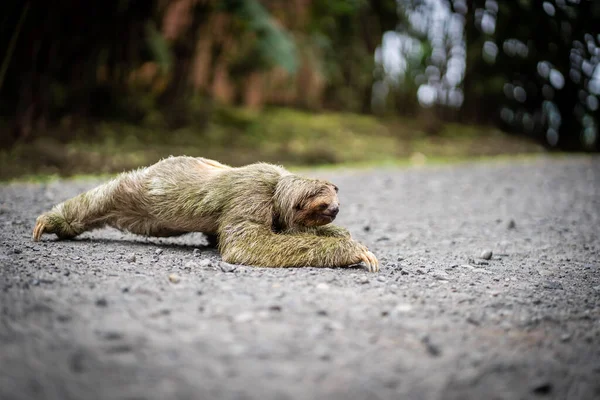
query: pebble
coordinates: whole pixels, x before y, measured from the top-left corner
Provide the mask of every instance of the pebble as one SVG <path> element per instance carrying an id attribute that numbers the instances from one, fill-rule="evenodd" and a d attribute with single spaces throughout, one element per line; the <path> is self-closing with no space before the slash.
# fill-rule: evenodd
<path id="1" fill-rule="evenodd" d="M 234 317 L 234 321 L 239 323 L 243 323 L 251 321 L 254 317 L 254 316 L 252 312 L 242 312 Z"/>
<path id="2" fill-rule="evenodd" d="M 327 361 L 331 360 L 331 355 L 329 351 L 325 348 L 318 348 L 315 352 L 316 355 L 320 360 Z"/>
<path id="3" fill-rule="evenodd" d="M 404 313 L 412 311 L 413 308 L 412 305 L 405 303 L 403 304 L 399 304 L 394 307 L 393 312 L 397 314 Z"/>
<path id="4" fill-rule="evenodd" d="M 100 298 L 96 300 L 95 304 L 99 307 L 107 307 L 108 303 L 106 299 L 104 298 Z"/>
<path id="5" fill-rule="evenodd" d="M 324 283 L 320 283 L 316 285 L 316 288 L 319 290 L 329 290 L 330 286 L 328 284 Z"/>
<path id="6" fill-rule="evenodd" d="M 444 281 L 450 279 L 450 275 L 447 273 L 443 271 L 438 271 L 434 273 L 433 276 L 435 279 Z"/>
<path id="7" fill-rule="evenodd" d="M 131 253 L 126 256 L 125 261 L 132 263 L 136 262 L 136 257 L 135 253 Z"/>
<path id="8" fill-rule="evenodd" d="M 508 221 L 507 228 L 510 229 L 515 229 L 516 227 L 516 222 L 512 219 Z"/>
<path id="9" fill-rule="evenodd" d="M 180 276 L 176 274 L 173 273 L 169 275 L 168 278 L 171 283 L 179 283 L 181 280 Z"/>
<path id="10" fill-rule="evenodd" d="M 381 282 L 386 282 L 386 280 L 387 280 L 385 276 L 380 276 L 382 275 L 378 276 L 377 280 Z"/>
<path id="11" fill-rule="evenodd" d="M 490 250 L 485 250 L 481 253 L 480 258 L 481 258 L 485 260 L 490 260 L 492 258 L 493 252 Z"/>
<path id="12" fill-rule="evenodd" d="M 369 281 L 368 277 L 364 276 L 360 276 L 358 279 L 358 283 L 362 284 L 366 284 L 370 282 Z"/>
<path id="13" fill-rule="evenodd" d="M 156 249 L 154 253 L 157 255 L 161 255 L 163 253 L 163 249 L 159 249 L 161 248 L 157 249 Z"/>
<path id="14" fill-rule="evenodd" d="M 555 290 L 560 289 L 558 290 L 563 290 L 563 287 L 561 283 L 556 281 L 548 281 L 543 284 L 543 288 L 546 289 Z"/>
<path id="15" fill-rule="evenodd" d="M 201 268 L 207 268 L 216 267 L 211 259 L 201 259 L 196 265 Z"/>
<path id="16" fill-rule="evenodd" d="M 108 331 L 100 333 L 100 337 L 105 340 L 109 341 L 118 340 L 123 338 L 123 334 L 119 332 L 115 331 Z"/>
<path id="17" fill-rule="evenodd" d="M 72 372 L 79 373 L 85 371 L 85 356 L 82 350 L 79 350 L 75 352 L 69 357 L 69 366 Z"/>
<path id="18" fill-rule="evenodd" d="M 199 257 L 201 256 L 201 252 L 200 249 L 196 248 L 193 251 L 193 256 L 195 257 Z"/>
<path id="19" fill-rule="evenodd" d="M 433 343 L 432 343 L 430 338 L 426 334 L 421 340 L 429 354 L 435 357 L 439 356 L 441 355 L 441 351 L 440 347 Z"/>
<path id="20" fill-rule="evenodd" d="M 230 273 L 234 272 L 237 268 L 235 265 L 228 263 L 224 262 L 220 262 L 219 266 L 220 266 L 221 271 L 226 273 Z"/>
<path id="21" fill-rule="evenodd" d="M 552 390 L 552 383 L 545 380 L 543 380 L 532 385 L 531 390 L 533 393 L 538 394 L 549 394 Z"/>

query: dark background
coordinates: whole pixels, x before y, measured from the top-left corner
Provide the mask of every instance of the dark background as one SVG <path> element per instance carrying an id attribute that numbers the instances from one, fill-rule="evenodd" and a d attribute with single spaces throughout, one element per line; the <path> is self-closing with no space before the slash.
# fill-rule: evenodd
<path id="1" fill-rule="evenodd" d="M 133 135 L 146 146 L 161 146 L 161 136 L 184 135 L 179 130 L 189 128 L 188 134 L 206 142 L 221 137 L 210 149 L 236 142 L 249 132 L 245 110 L 266 125 L 266 114 L 283 109 L 302 110 L 303 119 L 332 112 L 371 115 L 389 124 L 434 137 L 452 123 L 482 127 L 480 132 L 501 130 L 530 140 L 552 150 L 598 151 L 600 56 L 600 3 L 586 0 L 511 1 L 419 0 L 297 0 L 291 1 L 215 0 L 99 0 L 3 1 L 0 28 L 0 143 L 4 164 L 22 164 L 41 157 L 40 163 L 59 164 L 54 158 L 69 158 L 64 143 L 98 143 L 110 136 L 131 136 L 123 126 L 144 128 Z M 337 158 L 315 155 L 297 163 L 336 162 Z M 77 170 L 76 162 L 57 171 Z M 37 144 L 37 150 L 27 150 L 27 144 Z M 125 148 L 116 142 L 114 154 Z M 100 129 L 101 123 L 110 123 L 110 129 Z M 207 150 L 210 156 L 219 156 L 219 151 Z M 288 123 L 300 128 L 302 121 Z"/>

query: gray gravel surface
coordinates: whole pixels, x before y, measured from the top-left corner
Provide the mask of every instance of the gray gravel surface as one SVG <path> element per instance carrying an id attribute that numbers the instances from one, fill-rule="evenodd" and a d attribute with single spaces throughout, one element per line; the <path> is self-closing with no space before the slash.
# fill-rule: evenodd
<path id="1" fill-rule="evenodd" d="M 376 275 L 359 267 L 330 269 L 263 269 L 222 263 L 217 252 L 205 246 L 204 235 L 194 234 L 175 239 L 147 239 L 106 229 L 88 233 L 73 241 L 57 241 L 49 235 L 37 244 L 29 239 L 36 216 L 53 205 L 100 182 L 63 182 L 47 184 L 15 184 L 0 186 L 0 399 L 528 399 L 533 398 L 600 399 L 600 157 L 579 157 L 418 168 L 322 171 L 306 174 L 330 179 L 339 186 L 342 206 L 337 223 L 347 227 L 379 257 L 383 269 Z"/>

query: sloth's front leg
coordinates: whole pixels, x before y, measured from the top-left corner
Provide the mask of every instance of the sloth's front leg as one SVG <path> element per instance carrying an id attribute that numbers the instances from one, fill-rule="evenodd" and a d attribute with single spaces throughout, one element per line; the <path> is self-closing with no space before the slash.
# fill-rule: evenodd
<path id="1" fill-rule="evenodd" d="M 263 225 L 247 221 L 236 221 L 224 225 L 219 233 L 219 248 L 224 261 L 232 263 L 268 267 L 336 267 L 347 266 L 364 262 L 370 272 L 379 271 L 379 264 L 377 258 L 363 245 L 347 237 L 337 237 L 319 236 L 305 232 L 289 234 L 275 233 Z"/>

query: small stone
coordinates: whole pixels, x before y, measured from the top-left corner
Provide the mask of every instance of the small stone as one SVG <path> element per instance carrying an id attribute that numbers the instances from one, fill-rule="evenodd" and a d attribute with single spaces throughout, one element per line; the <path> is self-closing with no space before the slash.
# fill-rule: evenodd
<path id="1" fill-rule="evenodd" d="M 490 260 L 492 258 L 493 252 L 490 250 L 485 250 L 481 253 L 480 258 L 481 258 L 485 260 Z"/>
<path id="2" fill-rule="evenodd" d="M 156 254 L 154 255 L 158 255 L 157 256 L 162 254 L 163 253 L 163 249 L 159 249 L 161 248 L 157 249 L 156 249 L 154 253 Z"/>
<path id="3" fill-rule="evenodd" d="M 132 263 L 136 262 L 136 257 L 135 253 L 130 253 L 125 257 L 125 261 Z"/>
<path id="4" fill-rule="evenodd" d="M 103 339 L 108 341 L 119 340 L 123 338 L 123 334 L 119 332 L 115 331 L 108 331 L 100 333 L 100 337 Z"/>
<path id="5" fill-rule="evenodd" d="M 315 351 L 315 353 L 320 360 L 327 361 L 331 360 L 331 355 L 329 351 L 325 348 L 320 348 Z"/>
<path id="6" fill-rule="evenodd" d="M 277 312 L 281 312 L 282 310 L 282 309 L 281 305 L 275 304 L 270 306 L 269 305 L 269 310 L 272 311 Z"/>
<path id="7" fill-rule="evenodd" d="M 193 251 L 193 256 L 196 257 L 200 257 L 201 253 L 200 249 L 196 248 Z"/>
<path id="8" fill-rule="evenodd" d="M 107 307 L 108 303 L 106 299 L 104 298 L 100 298 L 96 300 L 95 304 L 99 307 Z"/>
<path id="9" fill-rule="evenodd" d="M 370 282 L 369 281 L 368 277 L 364 276 L 360 276 L 358 279 L 358 283 L 362 284 L 366 284 Z"/>
<path id="10" fill-rule="evenodd" d="M 317 311 L 317 315 L 322 316 L 327 316 L 328 314 L 327 310 L 321 309 Z"/>
<path id="11" fill-rule="evenodd" d="M 385 276 L 380 275 L 380 276 L 377 277 L 377 280 L 381 282 L 386 282 L 386 280 L 387 280 Z"/>
<path id="12" fill-rule="evenodd" d="M 570 341 L 570 340 L 572 336 L 570 333 L 566 333 L 562 335 L 561 335 L 560 339 L 562 342 L 566 342 Z"/>
<path id="13" fill-rule="evenodd" d="M 552 390 L 552 383 L 545 380 L 533 384 L 531 390 L 531 391 L 536 394 L 542 394 L 540 395 L 549 394 Z"/>
<path id="14" fill-rule="evenodd" d="M 369 232 L 371 229 L 372 228 L 368 225 L 365 225 L 363 228 L 363 229 L 365 232 Z"/>
<path id="15" fill-rule="evenodd" d="M 429 354 L 435 357 L 440 356 L 441 354 L 441 349 L 436 344 L 432 343 L 430 338 L 426 334 L 421 340 Z"/>
<path id="16" fill-rule="evenodd" d="M 450 280 L 450 275 L 447 273 L 443 271 L 438 271 L 433 274 L 433 277 L 438 280 L 447 281 L 445 280 Z"/>
<path id="17" fill-rule="evenodd" d="M 221 271 L 227 273 L 231 273 L 235 271 L 237 267 L 235 265 L 228 263 L 224 262 L 220 262 L 219 266 L 220 266 Z"/>
<path id="18" fill-rule="evenodd" d="M 478 326 L 480 325 L 480 322 L 473 317 L 472 316 L 468 316 L 466 320 L 467 322 L 473 325 Z"/>
<path id="19" fill-rule="evenodd" d="M 544 289 L 557 290 L 563 290 L 563 287 L 561 283 L 556 281 L 548 281 L 544 283 L 543 287 Z"/>
<path id="20" fill-rule="evenodd" d="M 73 318 L 69 315 L 65 314 L 61 314 L 57 316 L 57 320 L 62 323 L 68 322 Z"/>
<path id="21" fill-rule="evenodd" d="M 235 322 L 242 323 L 248 322 L 252 320 L 254 316 L 253 313 L 249 312 L 242 312 L 234 317 Z"/>
<path id="22" fill-rule="evenodd" d="M 507 229 L 515 229 L 516 227 L 516 222 L 512 219 L 510 220 L 509 221 L 507 225 Z"/>
<path id="23" fill-rule="evenodd" d="M 80 373 L 84 371 L 85 369 L 85 363 L 84 361 L 86 357 L 84 355 L 83 351 L 79 350 L 70 355 L 68 363 L 69 363 L 69 367 L 72 371 L 76 373 Z"/>
<path id="24" fill-rule="evenodd" d="M 401 273 L 401 275 L 409 275 L 409 272 L 405 270 L 402 270 Z"/>
<path id="25" fill-rule="evenodd" d="M 414 308 L 409 304 L 399 304 L 394 307 L 393 312 L 396 314 L 400 314 L 408 312 L 409 312 Z"/>
<path id="26" fill-rule="evenodd" d="M 181 280 L 180 276 L 176 274 L 173 273 L 169 275 L 168 278 L 171 283 L 179 283 Z"/>
<path id="27" fill-rule="evenodd" d="M 316 288 L 319 290 L 328 290 L 330 288 L 328 284 L 324 283 L 320 283 L 316 285 Z"/>
<path id="28" fill-rule="evenodd" d="M 210 259 L 201 259 L 196 265 L 200 268 L 212 268 L 215 266 L 212 260 Z"/>

